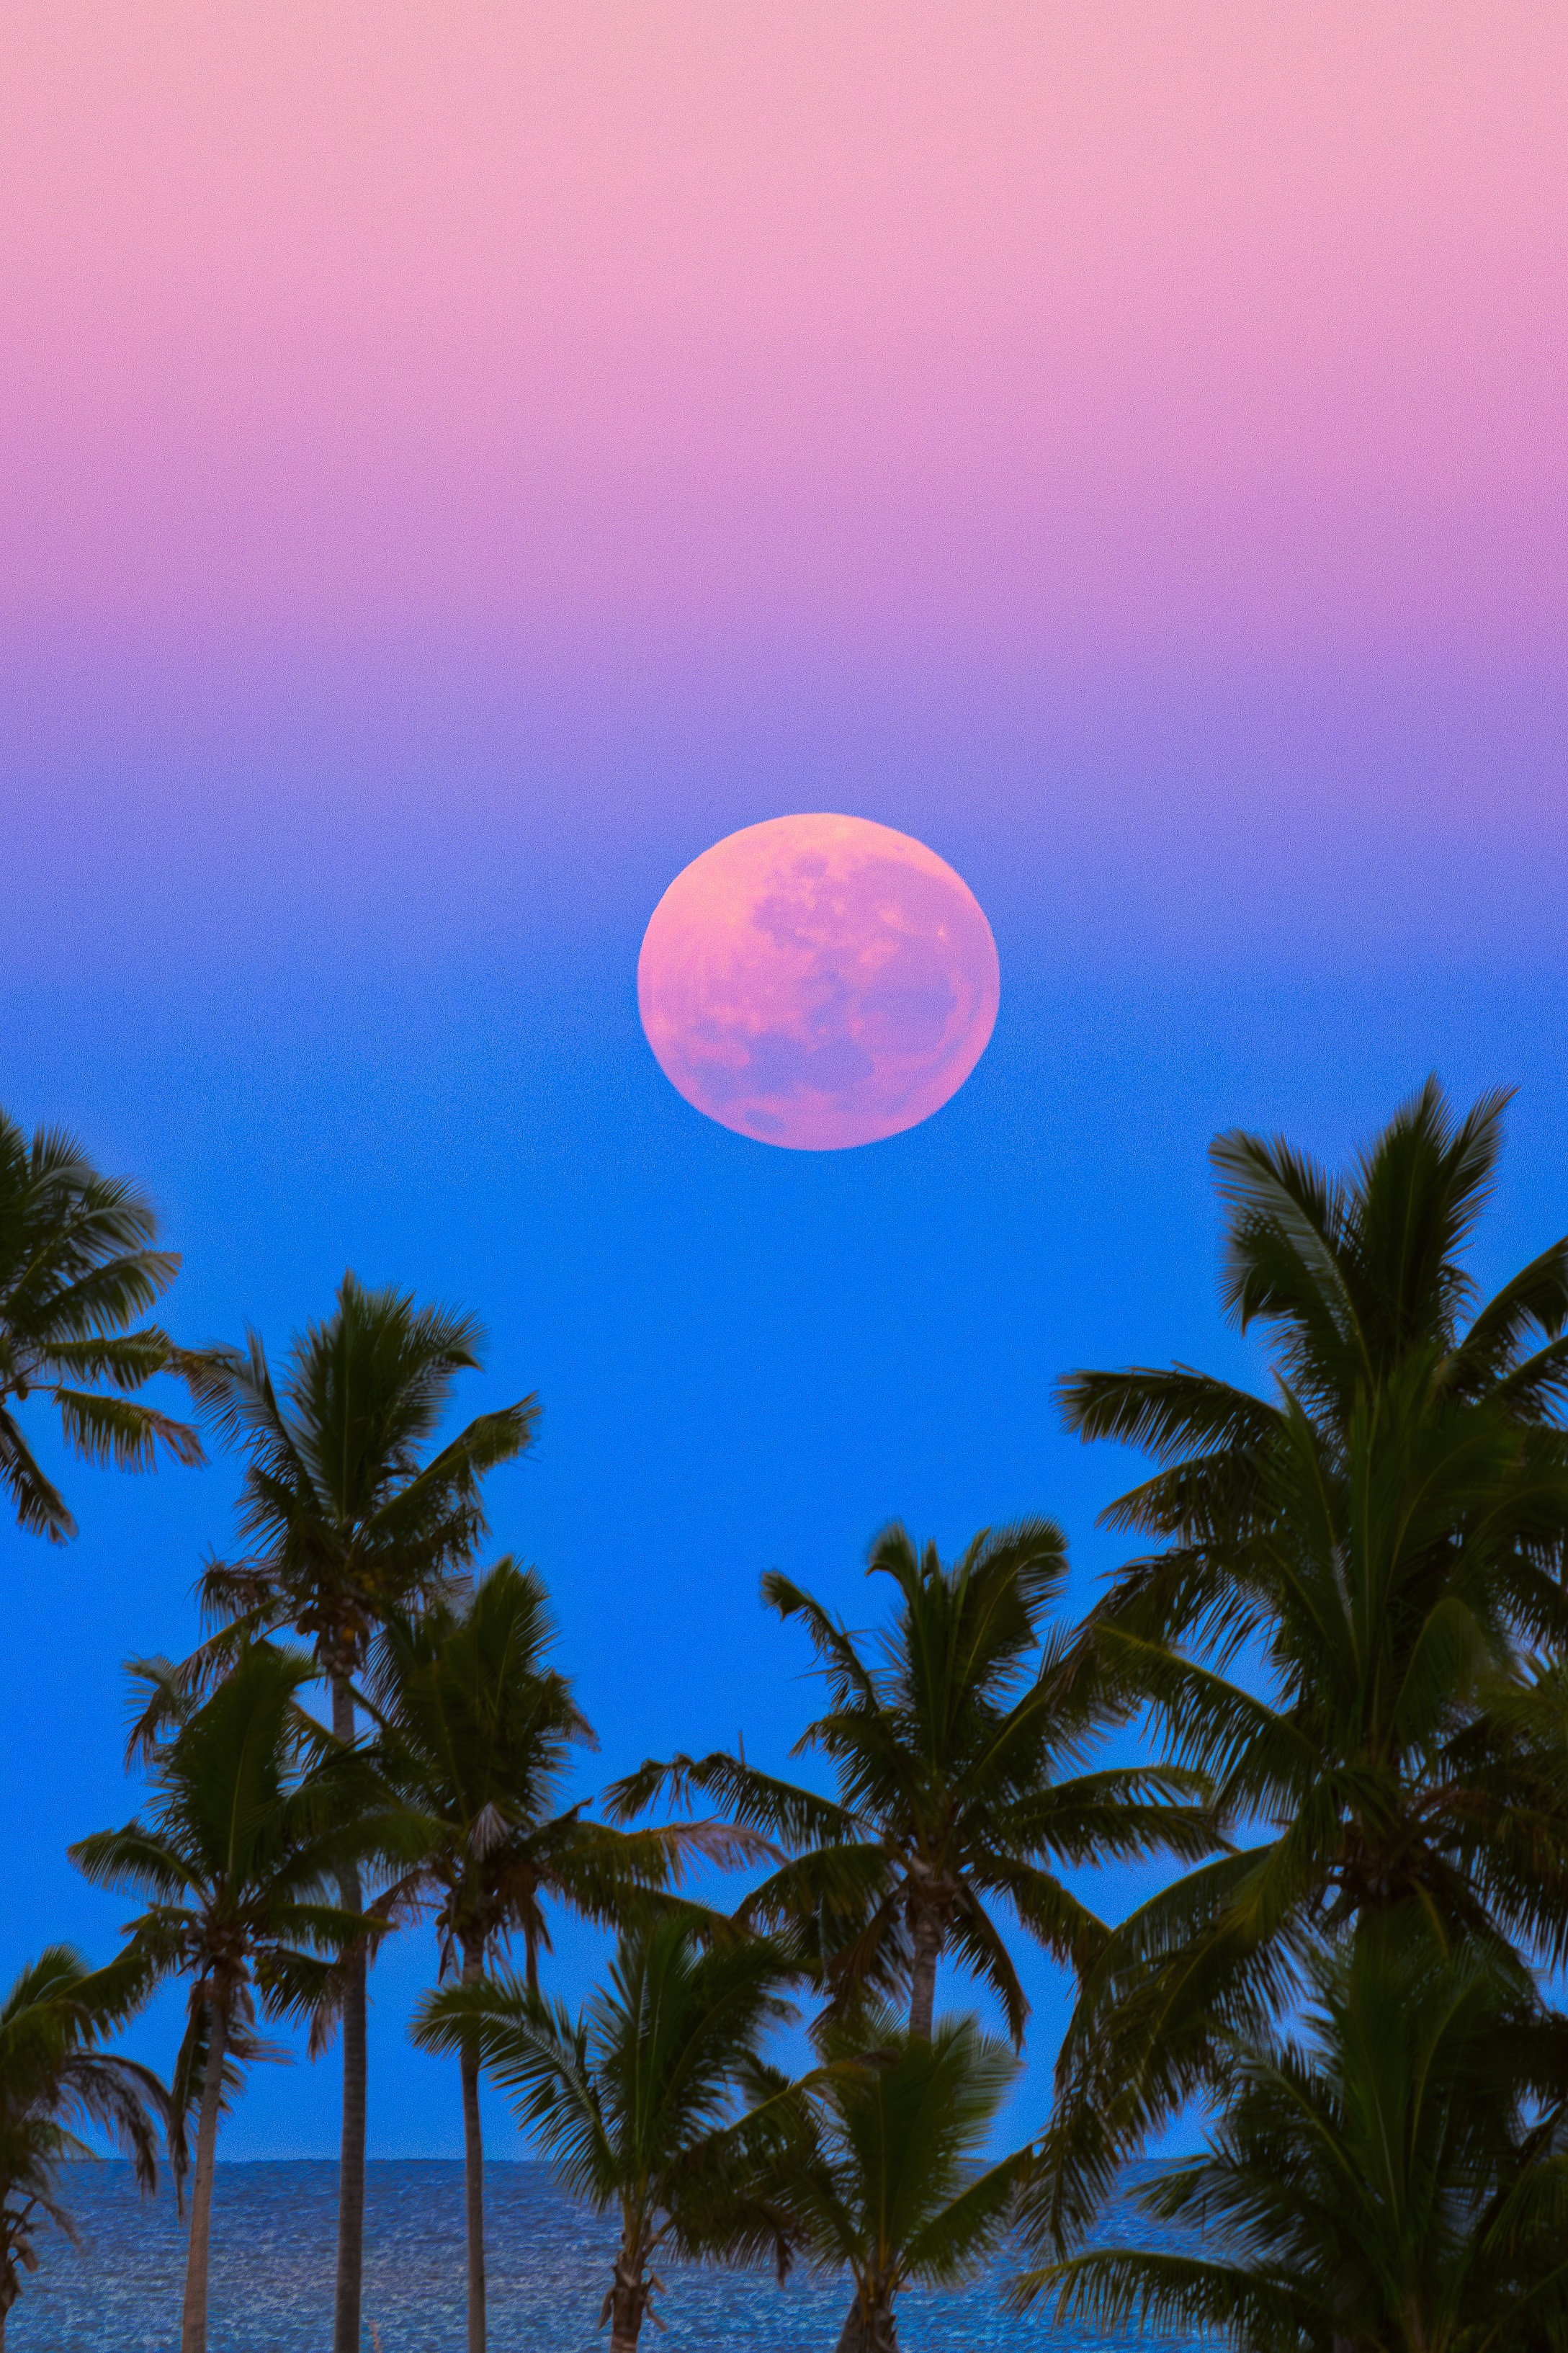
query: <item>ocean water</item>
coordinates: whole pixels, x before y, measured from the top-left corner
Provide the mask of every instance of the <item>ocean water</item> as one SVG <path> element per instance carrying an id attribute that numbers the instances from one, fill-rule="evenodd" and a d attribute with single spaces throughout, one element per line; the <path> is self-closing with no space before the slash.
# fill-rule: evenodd
<path id="1" fill-rule="evenodd" d="M 123 2163 L 70 2168 L 64 2200 L 78 2226 L 79 2248 L 51 2232 L 7 2327 L 7 2353 L 176 2353 L 184 2241 L 171 2197 L 139 2198 Z M 215 2193 L 209 2353 L 330 2353 L 336 2167 L 325 2161 L 220 2164 Z M 487 2243 L 491 2353 L 603 2353 L 598 2316 L 608 2278 L 614 2226 L 574 2207 L 542 2165 L 503 2161 L 487 2167 Z M 462 2167 L 445 2161 L 373 2161 L 368 2168 L 364 2353 L 463 2353 Z M 663 2353 L 833 2353 L 847 2302 L 843 2281 L 796 2274 L 781 2288 L 769 2274 L 667 2267 L 659 2307 L 667 2333 L 646 2327 L 642 2343 Z M 1045 2312 L 1022 2323 L 1005 2317 L 993 2280 L 955 2292 L 910 2295 L 900 2302 L 900 2338 L 908 2353 L 972 2353 L 1029 2343 L 1089 2348 L 1110 2341 L 1053 2329 Z M 1127 2235 L 1154 2238 L 1146 2222 Z"/>

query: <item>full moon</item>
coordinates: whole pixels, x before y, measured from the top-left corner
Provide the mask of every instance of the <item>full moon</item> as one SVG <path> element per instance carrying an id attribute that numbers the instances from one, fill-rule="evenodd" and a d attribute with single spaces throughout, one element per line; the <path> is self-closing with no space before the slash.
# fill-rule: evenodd
<path id="1" fill-rule="evenodd" d="M 756 1141 L 818 1152 L 864 1145 L 916 1126 L 947 1103 L 973 1071 L 991 1037 L 1000 1000 L 998 955 L 986 917 L 961 876 L 920 840 L 867 819 L 828 813 L 772 818 L 728 836 L 697 857 L 669 885 L 648 923 L 638 961 L 638 1004 L 644 1028 L 658 1064 L 686 1100 L 715 1121 Z"/>

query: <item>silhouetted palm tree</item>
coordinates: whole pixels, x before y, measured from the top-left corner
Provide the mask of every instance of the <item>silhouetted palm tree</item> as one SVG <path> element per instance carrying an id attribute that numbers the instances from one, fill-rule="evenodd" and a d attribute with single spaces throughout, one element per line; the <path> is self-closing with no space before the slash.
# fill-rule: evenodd
<path id="1" fill-rule="evenodd" d="M 1149 2217 L 1203 2236 L 1202 2253 L 1108 2245 L 1052 2264 L 1020 2282 L 1020 2301 L 1054 2295 L 1058 2322 L 1079 2321 L 1120 2339 L 1131 2325 L 1173 2337 L 1215 2337 L 1247 2353 L 1513 2353 L 1568 2343 L 1568 2146 L 1563 2134 L 1568 2021 L 1542 2012 L 1526 1976 L 1496 1950 L 1474 1942 L 1443 1949 L 1426 1917 L 1378 1911 L 1314 1965 L 1307 2039 L 1267 2034 L 1227 2046 L 1215 2082 L 1222 2110 L 1203 2157 L 1158 2170 L 1133 2195 Z"/>
<path id="2" fill-rule="evenodd" d="M 453 1986 L 426 1999 L 415 2036 L 426 2048 L 458 2053 L 477 2032 L 484 2062 L 514 2100 L 520 2124 L 553 2161 L 569 2189 L 597 2211 L 616 2211 L 621 2232 L 600 2323 L 610 2322 L 610 2353 L 633 2353 L 659 2279 L 652 2268 L 660 2257 L 736 2260 L 784 2256 L 787 2242 L 763 2191 L 756 2143 L 766 2137 L 768 2107 L 781 2115 L 793 2092 L 775 2093 L 760 2112 L 744 2108 L 741 2089 L 755 2069 L 764 2034 L 791 2012 L 779 1991 L 784 1962 L 762 1941 L 722 1935 L 705 1946 L 700 1924 L 668 1912 L 645 1915 L 624 1932 L 608 1983 L 576 2018 L 515 1982 Z"/>
<path id="3" fill-rule="evenodd" d="M 825 2066 L 800 2088 L 808 2129 L 782 2147 L 769 2176 L 769 2194 L 793 2245 L 821 2271 L 850 2273 L 855 2291 L 837 2353 L 896 2353 L 896 2298 L 910 2283 L 951 2288 L 973 2276 L 1004 2242 L 1030 2160 L 1026 2149 L 983 2166 L 985 2139 L 1019 2070 L 1006 2045 L 985 2037 L 969 2018 L 941 2020 L 930 2036 L 914 2035 L 890 2020 L 872 2017 L 850 2030 L 831 2024 L 818 2040 Z"/>
<path id="4" fill-rule="evenodd" d="M 320 1671 L 331 1688 L 333 1731 L 347 1745 L 356 1736 L 353 1683 L 374 1630 L 389 1613 L 437 1599 L 471 1563 L 487 1529 L 480 1492 L 486 1473 L 526 1451 L 538 1418 L 532 1398 L 477 1418 L 445 1445 L 427 1454 L 461 1370 L 478 1368 L 484 1333 L 476 1320 L 391 1289 L 365 1290 L 350 1272 L 340 1286 L 334 1314 L 294 1339 L 280 1388 L 275 1386 L 260 1338 L 251 1332 L 246 1355 L 226 1356 L 204 1375 L 198 1389 L 226 1435 L 249 1453 L 240 1512 L 244 1557 L 210 1567 L 200 1589 L 205 1609 L 230 1620 L 229 1641 L 289 1626 L 313 1641 Z M 365 1951 L 351 1953 L 340 1995 L 343 2051 L 343 2099 L 334 2353 L 360 2353 L 367 2077 Z M 345 1867 L 341 1897 L 350 1912 L 363 1902 L 356 1867 Z"/>
<path id="5" fill-rule="evenodd" d="M 1203 1779 L 1186 1768 L 1079 1768 L 1096 1730 L 1118 1714 L 1113 1695 L 1084 1676 L 1065 1638 L 1042 1633 L 1040 1617 L 1065 1582 L 1065 1541 L 1053 1522 L 1034 1519 L 979 1535 L 951 1567 L 893 1525 L 873 1546 L 868 1572 L 895 1581 L 900 1606 L 875 1654 L 818 1602 L 776 1573 L 762 1580 L 764 1600 L 805 1626 L 830 1692 L 831 1710 L 806 1727 L 795 1751 L 824 1754 L 838 1783 L 833 1800 L 763 1774 L 727 1753 L 647 1765 L 608 1794 L 622 1820 L 660 1798 L 684 1803 L 697 1791 L 717 1799 L 737 1821 L 794 1850 L 791 1860 L 744 1901 L 739 1918 L 790 1936 L 803 1959 L 817 1958 L 826 1989 L 841 2008 L 907 1987 L 911 2032 L 930 2035 L 940 1958 L 951 1952 L 993 1989 L 1019 2042 L 1028 2005 L 991 1907 L 1000 1900 L 1047 1949 L 1083 1969 L 1104 1940 L 1100 1924 L 1046 1865 L 1127 1858 L 1163 1849 L 1191 1857 L 1216 1843 L 1197 1798 Z"/>
<path id="6" fill-rule="evenodd" d="M 58 1411 L 66 1440 L 83 1460 L 136 1470 L 152 1468 L 160 1448 L 187 1465 L 204 1459 L 195 1432 L 129 1395 L 179 1358 L 167 1335 L 157 1328 L 128 1329 L 168 1288 L 179 1268 L 178 1255 L 155 1250 L 156 1218 L 149 1200 L 128 1181 L 99 1176 L 75 1141 L 59 1129 L 40 1129 L 31 1137 L 0 1111 L 0 1487 L 10 1495 L 20 1527 L 59 1542 L 76 1534 L 68 1506 L 30 1451 L 12 1408 L 40 1390 Z"/>
<path id="7" fill-rule="evenodd" d="M 99 2047 L 104 2036 L 120 2029 L 139 2005 L 146 1986 L 146 1971 L 126 1958 L 95 1972 L 69 1947 L 54 1946 L 21 1971 L 0 2007 L 0 2353 L 5 2346 L 7 2315 L 21 2292 L 22 2274 L 37 2267 L 34 2242 L 46 2222 L 75 2238 L 70 2218 L 58 2197 L 60 2167 L 93 2153 L 72 2126 L 84 2126 L 122 2148 L 144 2193 L 156 2189 L 158 2126 L 168 2123 L 169 2095 L 150 2069 Z"/>
<path id="8" fill-rule="evenodd" d="M 256 2005 L 271 2019 L 308 2015 L 320 2004 L 340 1956 L 376 1930 L 377 1924 L 326 1900 L 351 1856 L 363 1854 L 378 1823 L 395 1829 L 364 1760 L 338 1743 L 300 1706 L 299 1694 L 317 1672 L 310 1656 L 259 1644 L 247 1646 L 205 1704 L 179 1685 L 175 1670 L 157 1661 L 136 1671 L 160 1685 L 167 1734 L 153 1752 L 153 1802 L 146 1817 L 82 1840 L 69 1852 L 93 1883 L 137 1892 L 150 1906 L 130 1927 L 132 1953 L 153 1975 L 183 1975 L 191 1980 L 189 2025 L 175 2079 L 181 2097 L 199 2092 L 200 2106 L 180 2353 L 205 2353 L 211 2204 L 218 2121 L 232 2055 L 253 2055 Z"/>
<path id="9" fill-rule="evenodd" d="M 1217 2032 L 1248 2031 L 1291 2000 L 1310 1938 L 1369 1909 L 1420 1902 L 1458 1933 L 1495 1935 L 1558 1960 L 1568 1945 L 1568 1814 L 1561 1773 L 1489 1694 L 1518 1682 L 1522 1647 L 1567 1641 L 1568 1447 L 1559 1419 L 1568 1384 L 1568 1240 L 1556 1242 L 1481 1307 L 1460 1256 L 1492 1185 L 1505 1097 L 1489 1095 L 1460 1121 L 1428 1083 L 1342 1179 L 1280 1143 L 1231 1133 L 1212 1149 L 1230 1222 L 1224 1302 L 1243 1330 L 1261 1323 L 1272 1339 L 1275 1395 L 1263 1398 L 1187 1368 L 1072 1375 L 1061 1391 L 1070 1428 L 1152 1450 L 1164 1467 L 1110 1508 L 1110 1524 L 1154 1538 L 1157 1548 L 1120 1572 L 1090 1624 L 1095 1651 L 1113 1680 L 1146 1694 L 1175 1761 L 1213 1776 L 1220 1814 L 1254 1839 L 1163 1891 L 1121 1925 L 1088 1973 L 1062 2053 L 1052 2193 L 1060 2231 L 1079 2228 L 1129 2149 L 1205 2080 Z M 1227 1672 L 1238 1656 L 1262 1665 L 1261 1692 Z"/>
<path id="10" fill-rule="evenodd" d="M 583 1806 L 559 1809 L 572 1745 L 594 1741 L 565 1678 L 547 1663 L 554 1633 L 542 1581 L 505 1558 L 487 1574 L 468 1602 L 388 1619 L 377 1643 L 369 1693 L 381 1733 L 376 1762 L 406 1809 L 422 1855 L 375 1908 L 434 1912 L 443 1975 L 455 1967 L 468 1984 L 490 1973 L 513 1934 L 522 1940 L 526 1989 L 538 1993 L 538 1953 L 550 1946 L 544 1903 L 551 1898 L 599 1925 L 619 1926 L 635 1894 L 672 1885 L 694 1854 L 722 1862 L 756 1860 L 759 1842 L 710 1824 L 626 1832 L 583 1820 Z M 465 2142 L 469 2353 L 482 2353 L 486 2337 L 483 2182 L 479 2043 L 471 2037 L 459 2052 Z"/>

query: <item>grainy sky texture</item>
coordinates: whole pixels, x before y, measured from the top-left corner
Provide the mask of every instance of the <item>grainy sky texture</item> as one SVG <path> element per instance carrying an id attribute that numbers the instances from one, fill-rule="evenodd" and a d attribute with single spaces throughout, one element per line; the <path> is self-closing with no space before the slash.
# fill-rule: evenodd
<path id="1" fill-rule="evenodd" d="M 1237 1122 L 1342 1156 L 1423 1074 L 1521 1086 L 1486 1271 L 1524 1257 L 1563 1227 L 1564 628 L 1568 621 L 1568 16 L 1555 0 L 660 0 L 227 6 L 55 0 L 0 8 L 0 1102 L 27 1123 L 59 1119 L 153 1189 L 187 1265 L 169 1310 L 183 1338 L 287 1333 L 326 1305 L 345 1265 L 480 1311 L 495 1337 L 468 1409 L 537 1386 L 546 1403 L 539 1459 L 497 1483 L 494 1533 L 550 1578 L 605 1776 L 651 1752 L 733 1739 L 778 1763 L 808 1704 L 796 1642 L 756 1609 L 757 1573 L 778 1565 L 863 1617 L 863 1546 L 892 1514 L 953 1549 L 985 1521 L 1045 1508 L 1068 1522 L 1084 1599 L 1112 1554 L 1093 1516 L 1135 1466 L 1067 1447 L 1049 1400 L 1065 1366 L 1177 1356 L 1246 1368 L 1215 1315 L 1207 1138 Z M 793 808 L 846 809 L 919 836 L 965 876 L 993 924 L 1006 984 L 994 1039 L 971 1082 L 924 1127 L 858 1153 L 773 1154 L 692 1113 L 658 1072 L 636 1018 L 637 944 L 669 880 L 719 836 Z M 228 1530 L 234 1468 L 134 1482 L 70 1472 L 84 1534 L 65 1556 L 1 1534 L 9 1638 L 0 1667 L 10 1885 L 0 1967 L 60 1932 L 106 1949 L 120 1912 L 71 1880 L 65 1840 L 124 1814 L 118 1661 L 192 1641 L 191 1579 Z M 458 2147 L 453 2087 L 400 2039 L 429 1954 L 411 1939 L 381 1967 L 372 2144 L 384 2153 Z M 331 2069 L 264 2071 L 231 2127 L 237 2154 L 331 2149 Z M 1062 1989 L 1042 1964 L 1031 2115 L 1040 2106 Z M 565 1937 L 557 1982 L 582 1984 L 591 1947 Z"/>

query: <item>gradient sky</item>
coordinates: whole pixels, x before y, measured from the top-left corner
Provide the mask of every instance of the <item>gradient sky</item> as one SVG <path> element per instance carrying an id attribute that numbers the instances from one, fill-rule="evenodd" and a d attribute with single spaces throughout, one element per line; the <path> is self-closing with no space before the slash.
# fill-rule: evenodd
<path id="1" fill-rule="evenodd" d="M 1215 1316 L 1207 1137 L 1243 1122 L 1342 1155 L 1424 1074 L 1521 1086 L 1486 1271 L 1500 1271 L 1563 1229 L 1568 283 L 1568 15 L 1552 3 L 949 0 L 211 6 L 52 3 L 0 12 L 0 1102 L 26 1123 L 59 1119 L 153 1189 L 187 1267 L 169 1307 L 182 1338 L 287 1332 L 325 1306 L 345 1265 L 477 1308 L 495 1336 L 468 1410 L 537 1386 L 547 1408 L 538 1460 L 496 1482 L 495 1533 L 550 1578 L 606 1777 L 652 1751 L 732 1739 L 777 1762 L 807 1706 L 799 1645 L 756 1609 L 757 1574 L 777 1565 L 861 1614 L 863 1546 L 891 1514 L 953 1549 L 985 1521 L 1041 1508 L 1068 1521 L 1085 1599 L 1111 1555 L 1092 1519 L 1131 1467 L 1058 1436 L 1049 1388 L 1066 1365 L 1181 1356 L 1245 1367 Z M 641 928 L 674 873 L 721 834 L 799 807 L 847 809 L 918 834 L 965 875 L 996 933 L 1004 990 L 995 1039 L 970 1085 L 925 1128 L 847 1155 L 777 1155 L 701 1121 L 659 1076 L 636 1020 Z M 123 1656 L 189 1645 L 198 1557 L 226 1536 L 234 1466 L 137 1482 L 69 1472 L 84 1533 L 66 1555 L 3 1535 L 9 1637 L 0 1666 L 8 1884 L 0 1968 L 59 1932 L 105 1951 L 122 1910 L 72 1880 L 63 1842 L 131 1810 L 119 1764 Z M 456 2089 L 400 2042 L 429 1953 L 412 1939 L 378 1969 L 373 2147 L 456 2154 Z M 261 2071 L 226 2137 L 234 2155 L 331 2151 L 331 2068 Z M 1031 1964 L 1047 2057 L 1062 1987 Z M 557 1982 L 584 1983 L 590 1946 L 564 1938 Z"/>

